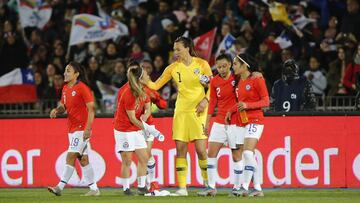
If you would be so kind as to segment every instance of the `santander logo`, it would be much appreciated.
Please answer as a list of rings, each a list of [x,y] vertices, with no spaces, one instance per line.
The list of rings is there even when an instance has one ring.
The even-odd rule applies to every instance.
[[[95,177],[95,181],[98,182],[104,175],[106,170],[106,166],[104,158],[98,153],[92,149],[88,151],[90,152],[89,156],[89,159],[95,173],[94,172]],[[87,186],[87,184],[84,177],[81,172],[81,178],[79,175],[80,170],[75,170],[68,183],[69,185],[78,186]],[[65,151],[60,155],[56,161],[55,166],[56,173],[59,178],[61,178],[62,174],[63,173],[66,161],[67,151]],[[79,169],[78,167],[75,168]]]

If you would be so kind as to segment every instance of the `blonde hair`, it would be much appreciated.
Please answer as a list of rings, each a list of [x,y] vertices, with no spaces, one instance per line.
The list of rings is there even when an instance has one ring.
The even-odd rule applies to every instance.
[[[132,62],[128,64],[129,70],[128,68],[127,76],[129,83],[130,88],[133,95],[138,99],[140,98],[141,99],[145,98],[146,94],[141,84],[140,83],[140,78],[141,78],[143,74],[143,70],[137,62]]]

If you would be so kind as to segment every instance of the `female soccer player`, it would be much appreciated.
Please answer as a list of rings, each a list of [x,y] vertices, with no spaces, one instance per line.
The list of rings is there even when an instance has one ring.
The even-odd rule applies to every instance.
[[[147,176],[146,180],[149,191],[149,192],[153,192],[155,190],[159,190],[159,187],[155,179],[156,163],[154,158],[151,153],[151,151],[153,144],[155,136],[147,132],[144,134],[147,145],[147,150],[149,157],[149,159],[147,165]],[[159,109],[163,109],[167,108],[167,104],[166,100],[163,99],[157,91],[149,89],[145,85],[144,90],[149,97],[152,103],[154,103]],[[117,101],[120,99],[124,90],[129,88],[129,82],[127,82],[120,88]],[[148,124],[151,126],[154,126],[153,121],[153,117],[150,115],[146,122]]]
[[[142,131],[144,128],[142,121],[146,121],[149,117],[151,113],[150,108],[150,99],[146,94],[140,81],[143,77],[144,71],[137,62],[130,63],[127,75],[129,83],[128,87],[121,90],[122,92],[117,103],[117,110],[115,114],[114,127],[114,133],[116,144],[116,151],[121,154],[122,161],[121,172],[123,180],[123,189],[125,195],[132,195],[129,182],[130,170],[130,166],[132,162],[132,155],[134,151],[137,156],[138,160],[138,194],[143,195],[147,193],[146,184],[146,176],[147,164],[149,157],[147,151],[147,146],[145,138]]]
[[[204,87],[200,80],[204,76],[210,77],[212,74],[209,64],[203,59],[196,57],[192,40],[185,37],[178,37],[174,43],[174,54],[177,60],[166,68],[160,77],[155,83],[150,81],[148,77],[145,78],[145,82],[149,88],[157,90],[166,84],[169,80],[174,79],[178,88],[178,92],[173,121],[172,136],[176,143],[176,171],[178,179],[179,188],[174,195],[183,196],[187,196],[188,194],[186,187],[187,179],[187,162],[186,157],[188,150],[188,142],[195,142],[195,147],[199,160],[199,164],[204,182],[207,183],[207,172],[206,135],[204,131],[204,128],[206,117],[205,111],[208,103],[208,99],[205,92]]]
[[[65,69],[64,76],[64,80],[67,84],[63,87],[61,100],[59,106],[56,108],[51,110],[50,115],[51,118],[56,118],[57,114],[61,114],[66,111],[68,115],[68,130],[69,146],[66,161],[66,166],[60,181],[56,187],[48,187],[48,191],[60,197],[62,191],[74,172],[75,160],[78,158],[82,167],[85,179],[89,183],[90,191],[84,195],[87,196],[99,196],[100,192],[94,179],[94,170],[89,162],[88,153],[90,149],[90,145],[89,140],[91,135],[92,125],[95,114],[94,99],[91,91],[87,85],[86,73],[82,66],[78,63],[74,62],[70,62]]]
[[[236,126],[237,118],[236,114],[233,114],[231,120],[232,121],[230,126],[225,124],[225,118],[227,111],[237,103],[236,97],[234,93],[235,79],[234,75],[230,71],[232,64],[232,60],[228,54],[221,54],[216,59],[216,66],[218,71],[218,75],[211,79],[210,86],[210,101],[208,110],[208,114],[205,126],[206,132],[209,127],[210,120],[216,106],[218,107],[217,115],[211,129],[211,131],[208,142],[208,166],[207,170],[208,178],[208,187],[197,194],[201,196],[216,196],[216,187],[215,189],[217,174],[217,155],[225,143],[228,143],[232,151],[233,162],[234,170],[233,169],[235,179],[234,188],[240,188],[240,183],[243,165],[241,158],[241,152],[243,141],[240,136],[241,132],[241,127]]]
[[[240,118],[240,125],[245,127],[244,136],[244,150],[243,154],[244,160],[244,179],[241,188],[237,191],[233,191],[233,194],[240,196],[262,196],[264,195],[261,188],[257,166],[257,160],[256,162],[254,151],[263,131],[264,125],[263,126],[264,117],[262,108],[269,106],[269,97],[264,78],[258,78],[250,77],[252,71],[254,67],[254,62],[248,54],[240,54],[234,58],[233,65],[234,74],[240,77],[237,86],[238,103],[232,108],[231,112],[227,113],[226,119],[229,119],[230,115],[237,110]],[[254,190],[250,193],[248,191],[250,182],[253,177]]]

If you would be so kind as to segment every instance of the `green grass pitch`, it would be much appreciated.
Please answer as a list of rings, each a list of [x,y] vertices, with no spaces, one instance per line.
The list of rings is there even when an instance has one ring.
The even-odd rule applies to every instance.
[[[191,189],[188,197],[147,197],[139,196],[127,197],[122,195],[122,188],[116,189],[105,188],[101,189],[101,196],[97,197],[83,197],[79,195],[86,193],[88,189],[82,188],[66,188],[63,192],[62,196],[57,197],[49,193],[46,188],[38,188],[34,189],[0,189],[0,203],[23,202],[29,203],[42,202],[52,202],[73,203],[77,202],[88,203],[94,202],[96,203],[115,202],[148,203],[154,202],[159,203],[163,203],[167,202],[172,203],[178,203],[182,202],[187,203],[194,202],[199,203],[220,202],[218,203],[251,202],[264,202],[268,203],[277,202],[286,203],[293,202],[304,203],[308,202],[313,203],[332,202],[337,203],[341,203],[345,202],[354,203],[360,202],[360,189],[287,189],[265,190],[265,197],[252,198],[232,197],[228,197],[229,190],[219,189],[217,197],[197,197],[195,192],[200,190],[199,188]],[[169,189],[172,191],[175,189]]]

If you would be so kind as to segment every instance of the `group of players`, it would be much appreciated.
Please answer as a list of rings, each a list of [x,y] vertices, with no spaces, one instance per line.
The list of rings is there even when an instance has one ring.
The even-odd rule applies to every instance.
[[[151,154],[151,149],[153,140],[160,137],[152,122],[150,106],[151,101],[161,108],[166,108],[166,104],[156,91],[173,78],[177,86],[178,93],[173,120],[172,137],[176,145],[176,170],[179,189],[170,195],[179,196],[187,196],[187,162],[186,158],[189,143],[194,142],[205,190],[198,192],[199,196],[216,196],[217,156],[221,148],[226,144],[232,149],[234,186],[230,194],[237,196],[263,196],[256,159],[254,151],[263,131],[264,125],[263,108],[269,106],[269,98],[264,79],[260,73],[254,72],[255,63],[249,55],[241,54],[232,59],[229,55],[223,54],[216,58],[217,75],[213,77],[209,64],[204,60],[196,56],[192,40],[185,37],[180,37],[174,41],[174,55],[177,60],[167,67],[157,81],[152,82],[144,69],[136,62],[129,62],[127,71],[128,83],[119,89],[114,122],[114,132],[116,151],[121,154],[122,161],[121,170],[124,194],[133,195],[129,183],[131,158],[134,151],[138,159],[137,182],[138,187],[137,193],[141,195],[159,190],[155,181],[155,161]],[[94,172],[88,158],[92,125],[94,118],[94,99],[87,85],[84,70],[79,63],[71,62],[65,68],[64,76],[66,84],[63,89],[59,106],[50,112],[50,117],[54,118],[59,114],[67,112],[69,145],[65,168],[57,186],[47,188],[52,193],[59,196],[73,174],[76,158],[80,161],[85,179],[89,185],[90,191],[85,196],[97,196],[101,194],[94,178]],[[209,135],[208,131],[211,117],[214,111],[217,106],[217,113]],[[252,180],[254,188],[250,190],[249,185]],[[208,138],[208,152],[205,150]]]

